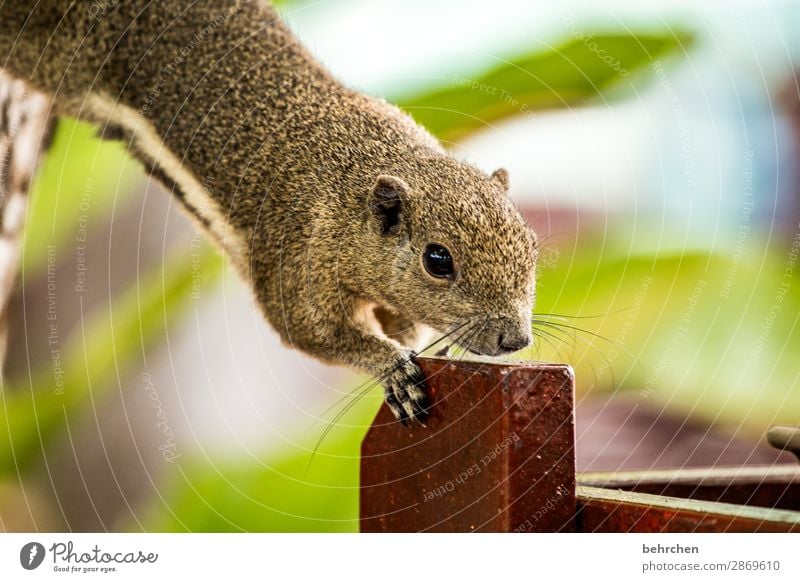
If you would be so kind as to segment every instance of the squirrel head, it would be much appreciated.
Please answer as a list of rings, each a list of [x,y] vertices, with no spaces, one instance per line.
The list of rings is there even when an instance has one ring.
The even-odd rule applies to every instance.
[[[532,342],[531,319],[535,294],[536,236],[507,196],[509,184],[508,173],[502,168],[488,176],[475,168],[445,156],[416,159],[413,169],[396,170],[376,177],[368,197],[367,219],[371,250],[364,268],[375,280],[369,282],[369,294],[413,321],[425,324],[443,333],[453,331],[452,340],[474,353],[494,356],[514,352],[527,346]]]

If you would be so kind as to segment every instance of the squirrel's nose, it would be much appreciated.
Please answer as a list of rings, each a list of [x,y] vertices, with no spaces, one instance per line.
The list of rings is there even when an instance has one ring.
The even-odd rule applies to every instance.
[[[498,339],[498,346],[502,351],[511,352],[519,351],[531,344],[531,337],[527,335],[513,336],[509,336],[505,334],[499,334]]]

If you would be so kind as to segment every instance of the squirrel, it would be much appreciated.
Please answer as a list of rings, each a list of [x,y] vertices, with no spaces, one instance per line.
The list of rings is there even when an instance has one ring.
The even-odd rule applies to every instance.
[[[435,138],[394,105],[343,86],[310,54],[265,0],[40,0],[34,3],[8,0],[0,4],[0,68],[52,99],[54,115],[72,116],[98,124],[101,137],[126,140],[133,156],[170,189],[186,211],[219,246],[252,289],[259,308],[287,345],[329,363],[349,366],[374,375],[384,387],[385,402],[400,422],[424,421],[430,405],[422,373],[413,358],[436,334],[473,353],[495,357],[517,351],[532,343],[531,320],[535,297],[537,237],[508,197],[509,177],[504,168],[488,174],[451,156]]]

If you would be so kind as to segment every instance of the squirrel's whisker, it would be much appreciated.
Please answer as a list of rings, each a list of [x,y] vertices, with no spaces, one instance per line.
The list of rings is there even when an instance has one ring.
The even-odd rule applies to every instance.
[[[473,333],[470,334],[469,338],[462,343],[464,351],[458,359],[463,360],[464,356],[471,351],[471,348],[475,341],[486,328],[489,322],[484,322],[480,329],[477,329],[477,324],[473,329]]]
[[[460,350],[464,350],[463,345],[465,338],[469,337],[474,332],[477,327],[478,323],[476,323],[465,330],[457,337],[453,339],[452,346],[453,346]]]
[[[382,383],[385,378],[394,371],[390,369],[382,374],[371,378],[364,382],[350,393],[339,399],[325,411],[321,416],[323,416],[342,402],[345,398],[352,397],[353,399],[344,406],[325,427],[313,450],[306,468],[306,474],[307,474],[312,462],[324,440],[345,414],[371,390]],[[421,353],[433,347],[453,334],[470,324],[469,320],[458,325],[421,350]],[[469,332],[470,327],[466,328]]]
[[[564,338],[567,337],[571,339],[573,348],[576,348],[575,342],[579,340],[589,347],[600,353],[603,357],[605,354],[601,348],[597,346],[594,342],[582,336],[580,336],[575,333],[561,327],[553,325],[548,325],[540,321],[538,325],[547,325],[548,328],[552,330],[550,333],[558,332],[566,337],[556,336],[560,341],[564,342],[568,341]],[[600,338],[611,343],[616,346],[614,342],[605,338]],[[544,332],[544,330],[540,327],[535,329],[540,332]]]
[[[385,373],[368,381],[363,389],[349,402],[345,405],[325,427],[313,449],[306,468],[305,474],[307,474],[313,461],[323,442],[330,432],[338,423],[345,414],[350,411],[355,404],[372,389],[380,384],[393,370],[387,370]]]
[[[554,351],[557,356],[563,355],[560,349],[553,341],[564,343],[563,339],[559,337],[544,331],[540,329],[534,329],[533,332],[534,336],[546,342]]]
[[[568,345],[571,349],[570,356],[566,359],[574,359],[577,348],[577,336],[575,332],[570,333],[566,330],[557,327],[549,326],[549,330],[546,330],[541,327],[532,327],[533,331],[540,334],[545,334],[559,343]],[[596,348],[593,344],[589,343],[591,347]],[[556,351],[558,355],[561,356],[561,352]],[[602,355],[604,353],[598,349]],[[559,334],[554,333],[559,331]]]
[[[583,316],[576,316],[561,314],[533,312],[533,318],[542,317],[550,317],[570,320],[577,319],[596,319],[615,315],[629,310],[633,307],[625,307],[617,310],[602,314]]]
[[[534,325],[541,325],[556,329],[562,330],[567,329],[587,334],[614,345],[618,345],[614,341],[600,334],[579,327],[566,324],[559,322],[554,322],[534,319],[532,323]]]
[[[614,346],[633,359],[637,367],[641,365],[636,358],[634,353],[619,342],[611,340],[599,334],[580,328],[557,322],[550,322],[538,320],[534,320],[532,328],[538,331],[543,331],[540,327],[536,329],[535,325],[546,326],[554,331],[558,331],[565,335],[569,333],[567,330],[584,333],[602,340]],[[579,340],[596,351],[605,359],[606,353],[592,342],[581,336],[574,333],[569,336],[575,340]],[[611,369],[612,379],[614,373]]]

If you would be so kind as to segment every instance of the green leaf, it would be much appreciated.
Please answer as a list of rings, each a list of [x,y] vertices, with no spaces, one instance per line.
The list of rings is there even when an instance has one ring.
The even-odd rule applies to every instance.
[[[621,83],[632,83],[635,77],[631,73],[654,63],[662,56],[688,46],[692,38],[686,33],[669,34],[596,34],[589,37],[574,38],[550,50],[531,53],[503,63],[484,73],[472,76],[454,75],[448,84],[420,95],[390,99],[406,110],[440,139],[454,141],[509,117],[532,114],[543,109],[570,107],[600,95],[610,86]]]
[[[66,427],[69,417],[92,399],[96,399],[118,385],[125,370],[149,346],[162,339],[169,323],[191,303],[192,294],[218,279],[223,271],[223,260],[214,250],[206,249],[201,256],[192,258],[182,251],[140,279],[137,285],[104,309],[99,309],[66,344],[60,355],[60,375],[54,370],[53,361],[44,363],[45,370],[34,374],[30,380],[4,381],[0,395],[0,472],[24,470],[36,459],[53,436]]]

